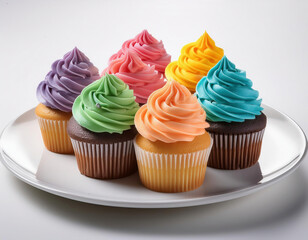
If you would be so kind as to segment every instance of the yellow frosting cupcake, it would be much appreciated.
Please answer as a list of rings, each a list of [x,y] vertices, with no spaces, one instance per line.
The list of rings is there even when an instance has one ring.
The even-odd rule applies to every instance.
[[[191,92],[195,92],[196,85],[201,78],[207,75],[208,71],[217,64],[224,55],[224,50],[216,46],[215,43],[206,32],[195,42],[186,45],[182,48],[180,57],[179,57],[178,61],[171,62],[166,68],[165,73],[167,79],[176,81],[187,87]]]

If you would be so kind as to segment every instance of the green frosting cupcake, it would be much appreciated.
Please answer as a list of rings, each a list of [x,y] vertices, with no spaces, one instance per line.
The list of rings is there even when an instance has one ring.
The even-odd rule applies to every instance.
[[[84,88],[80,95],[76,99],[73,105],[72,112],[75,119],[81,126],[93,132],[102,133],[100,132],[117,133],[121,133],[126,130],[130,129],[130,125],[134,125],[134,117],[139,107],[138,103],[135,102],[135,97],[132,90],[129,89],[128,85],[117,77],[113,75],[106,74],[106,75]]]

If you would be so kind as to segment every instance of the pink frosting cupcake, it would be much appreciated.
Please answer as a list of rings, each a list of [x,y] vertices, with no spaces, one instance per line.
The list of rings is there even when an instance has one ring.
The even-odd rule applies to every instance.
[[[124,42],[121,49],[115,54],[110,57],[109,62],[122,56],[127,48],[129,48],[135,51],[144,63],[151,65],[154,65],[156,70],[164,74],[166,66],[170,63],[171,57],[166,51],[162,42],[163,41],[159,41],[150,34],[149,34],[147,30],[144,30],[134,38]]]
[[[126,49],[120,57],[114,59],[109,62],[109,66],[103,71],[103,75],[106,73],[115,75],[123,81],[128,85],[130,89],[133,89],[136,100],[140,105],[146,103],[149,96],[152,92],[164,86],[165,85],[164,76],[163,74],[155,70],[155,67],[148,65],[144,62],[141,59],[132,49]]]

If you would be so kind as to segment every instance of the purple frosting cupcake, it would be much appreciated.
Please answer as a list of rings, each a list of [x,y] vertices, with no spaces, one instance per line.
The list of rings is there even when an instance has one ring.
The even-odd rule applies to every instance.
[[[51,71],[46,75],[45,80],[41,82],[38,86],[37,91],[37,97],[40,102],[46,106],[55,109],[65,112],[71,112],[73,103],[75,99],[81,92],[83,88],[99,78],[99,74],[98,70],[82,52],[76,47],[71,51],[64,55],[63,59],[57,60],[53,63],[51,67]]]
[[[40,104],[36,107],[35,112],[38,118],[39,123],[44,143],[47,149],[53,152],[60,153],[65,153],[72,154],[73,150],[71,142],[67,134],[67,123],[72,115],[72,108],[74,101],[84,88],[85,87],[99,78],[99,74],[98,70],[82,52],[75,47],[73,50],[64,55],[63,59],[58,60],[53,63],[51,67],[51,71],[47,74],[45,78],[38,86],[36,94]]]

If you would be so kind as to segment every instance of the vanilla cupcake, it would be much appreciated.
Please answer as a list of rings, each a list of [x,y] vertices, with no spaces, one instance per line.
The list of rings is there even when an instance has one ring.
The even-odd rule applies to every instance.
[[[152,92],[164,86],[165,85],[164,76],[163,74],[155,70],[155,65],[149,65],[142,61],[140,57],[133,50],[128,48],[124,52],[120,57],[110,61],[108,66],[103,72],[103,76],[105,73],[112,74],[118,77],[122,80],[133,90],[136,97],[136,102],[142,105],[146,103],[149,96]]]
[[[209,160],[208,166],[221,169],[226,169],[230,170],[247,168],[253,165],[258,161],[261,151],[262,141],[266,125],[267,119],[265,115],[262,111],[261,103],[262,99],[259,98],[259,92],[252,88],[253,82],[246,77],[246,72],[238,69],[224,56],[209,72],[207,76],[201,79],[196,88],[196,95],[201,105],[207,113],[207,120],[210,124],[208,131],[211,135],[214,141],[213,147]]]
[[[71,142],[67,134],[67,123],[72,115],[72,109],[73,103],[76,98],[81,92],[83,88],[99,78],[98,70],[82,52],[75,47],[73,50],[64,55],[63,59],[58,60],[53,63],[50,71],[42,82],[38,85],[36,94],[40,104],[36,107],[35,112],[37,116],[45,146],[49,150],[56,153],[61,153],[72,154],[73,150]]]
[[[132,90],[121,80],[115,76],[106,74],[105,76],[86,87],[76,99],[73,106],[73,115],[68,124],[68,134],[72,142],[80,173],[92,178],[107,179],[121,178],[131,174],[137,170],[136,160],[133,145],[133,140],[137,133],[134,124],[134,117],[139,107],[135,100]]]
[[[204,180],[207,162],[212,145],[212,141],[210,136],[205,130],[209,125],[205,122],[206,116],[205,112],[200,106],[195,96],[191,94],[187,88],[174,81],[169,81],[164,87],[153,92],[150,96],[147,103],[140,108],[136,114],[135,119],[135,125],[139,133],[134,142],[140,178],[143,185],[152,190],[162,192],[181,192],[193,190],[201,186]]]
[[[185,86],[194,94],[196,85],[202,77],[206,76],[208,72],[212,67],[216,65],[219,60],[223,57],[224,53],[223,49],[216,46],[215,43],[206,32],[195,42],[190,43],[182,47],[181,54],[177,61],[171,62],[166,68],[165,73],[167,80],[174,80]]]

